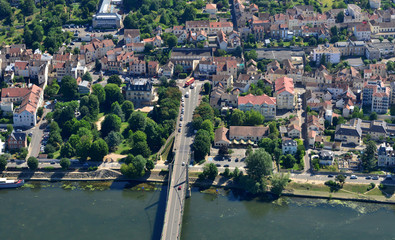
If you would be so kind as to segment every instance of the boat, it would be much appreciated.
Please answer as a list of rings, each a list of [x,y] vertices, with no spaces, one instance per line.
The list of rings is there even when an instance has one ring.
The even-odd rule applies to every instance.
[[[24,185],[24,180],[22,179],[11,180],[7,180],[7,178],[0,178],[0,189],[5,188],[16,188]]]

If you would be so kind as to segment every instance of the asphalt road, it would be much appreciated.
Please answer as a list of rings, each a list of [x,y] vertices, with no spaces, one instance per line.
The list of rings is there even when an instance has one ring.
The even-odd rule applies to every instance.
[[[44,113],[42,117],[42,120],[34,127],[26,131],[27,134],[31,132],[32,133],[31,142],[28,151],[29,152],[27,158],[31,156],[36,157],[38,157],[39,153],[40,153],[41,141],[43,137],[44,129],[44,127],[47,122],[47,120],[44,120],[44,118],[48,112],[52,111],[48,109],[44,109]]]
[[[190,95],[189,98],[185,98],[185,110],[184,119],[182,122],[181,132],[179,134],[177,127],[177,133],[175,143],[175,157],[173,162],[173,166],[171,174],[171,182],[169,188],[168,198],[166,210],[165,221],[162,234],[162,239],[171,240],[175,240],[180,238],[180,231],[182,219],[182,215],[187,187],[186,180],[186,169],[188,166],[188,162],[190,158],[191,147],[193,136],[191,125],[192,117],[193,112],[198,103],[199,93],[201,86],[202,85],[198,83],[194,89],[186,88],[182,89],[183,95],[188,91]]]

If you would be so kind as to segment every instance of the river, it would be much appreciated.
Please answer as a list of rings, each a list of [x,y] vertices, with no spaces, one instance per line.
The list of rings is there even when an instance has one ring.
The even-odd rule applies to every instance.
[[[165,206],[165,187],[159,185],[115,183],[63,182],[53,183],[41,182],[31,183],[22,188],[6,190],[0,189],[0,239],[9,240],[27,239],[32,240],[55,239],[59,240],[80,239],[88,240],[115,239],[130,239],[147,240],[160,238]],[[187,198],[182,231],[182,240],[227,239],[357,239],[395,239],[395,206],[350,202],[318,200],[298,198],[284,198],[274,201],[267,201],[242,197],[231,191],[220,190],[218,194],[203,193],[194,188],[191,198]]]

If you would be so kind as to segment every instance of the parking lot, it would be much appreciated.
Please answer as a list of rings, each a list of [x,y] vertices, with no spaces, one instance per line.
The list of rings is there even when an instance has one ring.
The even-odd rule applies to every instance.
[[[236,148],[228,149],[233,151],[233,153],[226,156],[218,155],[218,149],[214,148],[212,148],[210,152],[210,156],[208,156],[208,160],[207,163],[212,163],[216,164],[217,167],[236,167],[240,168],[245,166],[245,153],[246,149],[242,149]]]

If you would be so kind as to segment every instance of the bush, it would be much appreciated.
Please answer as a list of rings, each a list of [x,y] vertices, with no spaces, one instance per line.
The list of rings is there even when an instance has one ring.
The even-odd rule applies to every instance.
[[[95,171],[99,168],[96,166],[92,166],[88,168],[88,171]]]
[[[37,169],[39,164],[38,159],[34,157],[29,157],[27,161],[27,164],[30,170],[34,170],[33,171]]]
[[[69,159],[67,158],[63,158],[60,160],[60,164],[62,168],[62,169],[67,170],[70,166],[71,164]]]
[[[187,76],[187,74],[185,73],[180,73],[179,76],[180,79],[185,79]]]
[[[375,188],[376,184],[375,186],[375,183],[370,183],[369,187],[367,189],[368,191],[374,188]]]

